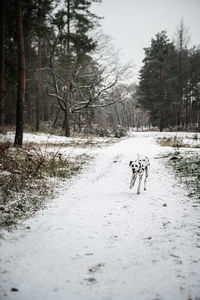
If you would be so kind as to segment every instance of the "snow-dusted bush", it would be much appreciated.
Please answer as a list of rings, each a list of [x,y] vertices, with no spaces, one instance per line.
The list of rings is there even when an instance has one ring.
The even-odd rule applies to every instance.
[[[45,205],[45,200],[53,194],[55,184],[59,186],[59,178],[69,178],[80,170],[87,157],[83,155],[73,159],[65,156],[59,152],[59,148],[55,151],[49,152],[47,145],[45,148],[37,145],[27,144],[26,147],[20,148],[13,148],[8,144],[0,144],[0,172],[1,170],[0,179],[0,226],[10,225],[15,222],[18,218],[32,214],[40,208]]]

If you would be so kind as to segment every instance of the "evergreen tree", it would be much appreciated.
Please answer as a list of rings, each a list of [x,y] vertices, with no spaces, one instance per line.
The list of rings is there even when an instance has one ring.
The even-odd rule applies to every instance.
[[[173,44],[169,40],[167,36],[165,31],[161,31],[163,32],[157,34],[155,39],[152,39],[150,48],[144,48],[145,52],[144,65],[140,71],[139,99],[140,104],[147,110],[150,112],[151,120],[152,124],[159,127],[161,132],[166,125],[167,121],[169,117],[171,101],[172,101],[171,92],[171,88],[173,88],[174,82],[174,71],[175,65],[170,63],[172,60],[174,63],[175,55],[175,48]],[[173,68],[170,67],[173,65]]]
[[[190,128],[192,124],[196,124],[196,129],[197,127],[200,131],[200,46],[198,47],[193,47],[189,52],[189,64],[190,68],[189,79],[187,83],[187,95],[186,120],[186,128]]]
[[[25,64],[24,43],[23,31],[22,14],[22,7],[21,0],[17,0],[17,13],[16,11],[17,17],[16,25],[17,31],[17,38],[18,60],[18,89],[17,100],[16,121],[16,122],[15,145],[20,146],[22,146],[23,138],[24,115],[24,109],[25,87],[26,78],[25,69]]]
[[[187,105],[187,97],[185,93],[187,90],[187,85],[189,74],[189,62],[188,51],[187,47],[189,39],[188,33],[188,29],[186,28],[182,19],[180,23],[180,25],[176,33],[177,37],[175,41],[177,54],[177,90],[176,111],[176,122],[179,128],[183,128],[185,120],[184,115],[184,110],[186,109]]]
[[[1,118],[2,104],[3,88],[4,78],[5,54],[5,0],[2,0],[0,3],[0,127],[2,122]]]

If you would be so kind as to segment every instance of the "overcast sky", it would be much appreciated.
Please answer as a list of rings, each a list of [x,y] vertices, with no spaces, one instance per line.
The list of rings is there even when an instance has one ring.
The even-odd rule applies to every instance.
[[[104,18],[101,22],[104,33],[112,36],[114,45],[122,50],[122,63],[132,61],[135,66],[135,80],[137,77],[137,73],[141,66],[144,55],[143,48],[150,46],[151,38],[155,38],[155,34],[163,30],[167,30],[168,37],[172,39],[183,17],[184,25],[189,28],[189,32],[191,36],[190,45],[200,45],[200,0],[102,0],[102,4],[93,4],[93,10],[98,15],[104,17]]]

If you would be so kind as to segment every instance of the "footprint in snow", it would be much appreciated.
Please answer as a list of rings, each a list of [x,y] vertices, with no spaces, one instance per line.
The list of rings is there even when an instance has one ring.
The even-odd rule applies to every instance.
[[[84,255],[89,256],[95,255],[91,252],[89,252]]]
[[[169,221],[165,221],[167,222],[163,222],[162,225],[165,230],[171,222]]]
[[[123,206],[121,207],[123,208],[130,208],[130,205],[125,205]]]
[[[118,236],[116,235],[112,235],[111,237],[110,235],[109,241],[112,242],[118,240]]]
[[[96,278],[95,278],[91,276],[87,276],[84,278],[84,282],[86,282],[88,284],[93,285],[91,284],[96,284],[97,282]]]
[[[99,271],[105,264],[103,263],[99,263],[93,266],[89,267],[88,272],[89,274],[93,274]],[[90,275],[86,275],[84,278],[84,282],[86,282],[91,285],[94,284],[98,283],[97,282],[96,278]]]
[[[88,271],[90,273],[94,273],[100,270],[100,268],[101,268],[106,264],[102,263],[99,263],[89,268]]]

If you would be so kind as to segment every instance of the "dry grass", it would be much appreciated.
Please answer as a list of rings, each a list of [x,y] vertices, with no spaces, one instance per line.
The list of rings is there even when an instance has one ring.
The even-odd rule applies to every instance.
[[[48,151],[49,146],[41,147],[37,145],[27,144],[22,148],[14,148],[8,143],[1,143],[0,148],[0,226],[10,225],[16,222],[19,218],[30,215],[45,205],[46,199],[53,195],[54,189],[54,184],[58,185],[61,179],[68,178],[80,171],[84,163],[90,158],[86,155],[78,156],[74,159],[67,157],[67,158],[60,152],[58,147],[51,152]]]
[[[167,146],[172,147],[176,149],[183,148],[200,148],[200,144],[194,145],[185,143],[182,138],[179,138],[175,136],[173,137],[162,137],[157,139],[157,142],[162,146]],[[195,140],[197,139],[194,135],[193,139]]]
[[[167,162],[167,166],[171,168],[173,168],[173,170],[178,179],[187,186],[188,196],[196,198],[197,200],[198,205],[199,205],[200,193],[200,154],[196,152],[188,150],[187,150],[182,153],[177,154],[179,155],[174,155],[174,153],[171,153]]]

